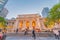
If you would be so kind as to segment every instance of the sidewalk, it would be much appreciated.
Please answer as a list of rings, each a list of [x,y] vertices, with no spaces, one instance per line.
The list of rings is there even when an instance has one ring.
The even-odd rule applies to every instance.
[[[26,35],[24,35],[24,32],[19,33],[15,34],[17,33],[7,33],[7,37],[6,40],[34,40],[33,36],[32,38],[32,36],[31,32]],[[54,33],[45,32],[41,32],[43,33],[36,33],[36,39],[35,40],[58,40],[59,39],[55,39],[54,35],[52,34]],[[51,35],[52,35],[52,36],[51,37]]]
[[[7,37],[6,40],[33,40],[35,39],[31,37],[25,37],[27,36],[21,37],[17,36],[19,37],[14,36],[16,37]],[[59,40],[54,38],[54,37],[36,37],[36,39],[35,40]]]
[[[53,33],[47,32],[41,32],[39,33],[35,33],[37,37],[53,37],[54,36]],[[8,33],[5,35],[10,36],[24,36],[24,32],[19,32],[21,33]],[[30,36],[31,38],[32,34],[31,32],[27,32],[29,33],[25,36]]]

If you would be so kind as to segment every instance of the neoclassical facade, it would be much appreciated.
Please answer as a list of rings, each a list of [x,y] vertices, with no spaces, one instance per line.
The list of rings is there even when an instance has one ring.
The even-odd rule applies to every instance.
[[[33,30],[41,30],[45,29],[44,20],[39,14],[24,14],[22,15],[18,15],[15,19],[11,20],[13,19],[7,21],[7,26],[8,30],[7,28],[8,32],[10,32],[8,31],[13,32],[17,29],[20,31],[18,32],[25,30],[26,29],[31,30],[35,29]]]

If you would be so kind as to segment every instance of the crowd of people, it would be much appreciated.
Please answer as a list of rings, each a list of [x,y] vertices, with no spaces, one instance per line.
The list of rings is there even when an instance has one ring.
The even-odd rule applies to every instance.
[[[56,27],[58,27],[57,23],[55,23],[54,28],[53,27],[52,31],[56,39],[59,39],[60,34],[60,30],[57,30]],[[34,28],[32,31],[32,36],[35,40],[36,38],[36,36]],[[28,33],[28,29],[26,29],[24,33],[24,35],[27,35]],[[17,28],[16,32],[17,34],[18,30]]]
[[[35,40],[36,39],[35,30],[32,30],[32,36]],[[24,35],[27,35],[28,33],[28,29],[26,29],[24,33]],[[18,33],[18,29],[16,29],[16,33]]]
[[[56,39],[59,39],[60,34],[60,30],[55,29],[58,27],[59,27],[57,23],[55,23],[54,28],[52,30],[53,34],[54,34]],[[6,38],[6,33],[4,32],[3,31],[1,36],[0,34],[0,40],[5,40]],[[35,40],[36,38],[36,36],[34,28],[32,31],[32,36]],[[27,35],[28,33],[28,29],[26,29],[24,33],[24,35]],[[15,32],[18,33],[18,29],[17,28]]]

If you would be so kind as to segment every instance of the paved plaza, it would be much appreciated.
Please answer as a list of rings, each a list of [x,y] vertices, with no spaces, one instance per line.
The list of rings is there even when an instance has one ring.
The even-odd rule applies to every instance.
[[[34,38],[33,38],[31,33],[29,35],[24,35],[24,33],[21,33],[21,34],[19,33],[16,34],[16,33],[7,34],[6,40],[34,40]],[[38,33],[36,33],[36,39],[35,40],[58,40],[58,39],[55,39],[55,37],[54,36],[51,36],[47,33],[45,34],[45,33],[42,33],[42,34],[40,33],[41,35],[40,36],[37,35]],[[41,36],[41,35],[45,35],[46,37]],[[46,35],[48,35],[48,37]]]
[[[32,37],[28,37],[26,36],[22,37],[18,36],[7,36],[6,40],[34,40]],[[59,40],[54,38],[54,37],[36,37],[36,39],[35,40]]]

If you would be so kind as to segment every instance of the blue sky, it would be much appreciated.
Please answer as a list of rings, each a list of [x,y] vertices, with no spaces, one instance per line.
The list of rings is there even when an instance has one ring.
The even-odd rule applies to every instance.
[[[9,18],[15,17],[16,19],[17,15],[22,14],[33,14],[37,13],[41,14],[42,9],[45,7],[50,7],[48,8],[54,7],[52,6],[58,3],[58,0],[8,0],[7,4],[5,6],[8,10],[9,12],[6,18],[11,19]]]

